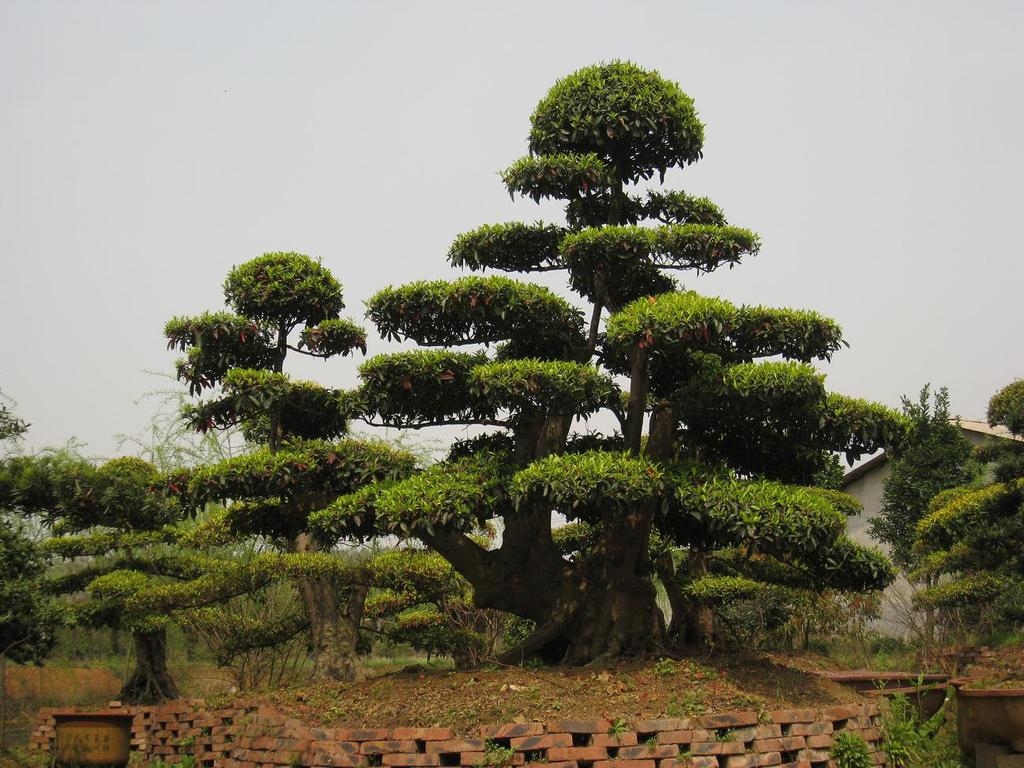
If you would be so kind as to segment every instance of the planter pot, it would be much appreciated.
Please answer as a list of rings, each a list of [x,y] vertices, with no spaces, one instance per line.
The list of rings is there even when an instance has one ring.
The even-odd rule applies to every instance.
[[[944,684],[949,680],[949,676],[944,674],[923,674],[912,672],[885,672],[859,670],[847,672],[816,672],[818,676],[828,679],[861,692],[866,691],[905,688],[914,688],[921,684]]]
[[[116,710],[105,710],[92,712],[59,712],[54,714],[56,725],[56,760],[59,765],[78,766],[125,766],[129,759],[132,715]]]
[[[1024,737],[1024,688],[1007,689],[991,688],[981,688],[973,689],[964,687],[968,679],[953,681],[957,691],[958,737],[960,748],[967,754],[972,754],[976,744],[1008,744],[1017,742]]]
[[[898,694],[902,694],[912,703],[916,705],[920,722],[930,719],[940,710],[946,698],[947,692],[946,685],[941,683],[901,688],[887,688],[863,691],[866,695],[876,698],[882,697],[891,698]]]

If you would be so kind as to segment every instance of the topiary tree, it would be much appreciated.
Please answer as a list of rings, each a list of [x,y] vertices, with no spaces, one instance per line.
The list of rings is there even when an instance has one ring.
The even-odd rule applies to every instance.
[[[223,288],[230,311],[170,320],[165,330],[170,345],[186,352],[176,371],[194,394],[212,390],[214,397],[185,408],[184,418],[198,431],[240,428],[258,448],[247,454],[179,473],[167,486],[195,511],[211,504],[227,504],[224,527],[238,537],[261,537],[287,556],[285,572],[294,577],[303,602],[314,656],[314,678],[348,680],[356,675],[356,653],[365,600],[373,580],[363,563],[330,554],[339,539],[363,540],[377,535],[376,528],[362,520],[336,527],[331,533],[310,527],[309,517],[341,495],[356,493],[368,484],[393,481],[411,473],[416,462],[412,454],[381,442],[345,437],[353,408],[351,393],[289,378],[284,372],[287,355],[298,354],[327,359],[365,349],[365,331],[339,316],[343,306],[341,285],[321,263],[297,253],[269,253],[231,269]],[[228,598],[240,590],[227,575],[249,584],[249,569],[213,577],[205,590]]]
[[[999,619],[1015,623],[1024,622],[1024,554],[1020,546],[1024,530],[1024,431],[1024,380],[1016,380],[996,393],[989,402],[988,419],[990,426],[1005,426],[1016,439],[996,441],[979,449],[979,459],[992,462],[992,481],[981,485],[966,485],[943,491],[932,499],[929,512],[917,525],[914,554],[918,563],[916,576],[932,579],[934,585],[915,594],[915,602],[926,608],[962,608],[976,610],[981,606],[992,606]]]
[[[370,563],[375,588],[367,600],[365,616],[375,621],[379,634],[392,642],[407,643],[417,650],[433,655],[451,655],[457,669],[473,668],[492,657],[506,617],[496,611],[482,611],[472,606],[472,588],[441,556],[418,547],[403,547],[380,552]]]
[[[49,526],[54,535],[40,544],[43,551],[66,565],[47,577],[45,592],[69,597],[67,622],[128,629],[132,635],[135,665],[120,694],[125,701],[148,703],[177,696],[177,688],[167,668],[166,629],[169,618],[163,610],[126,611],[124,601],[127,588],[167,578],[192,578],[199,566],[178,549],[179,532],[174,526],[184,515],[176,500],[153,490],[159,476],[154,466],[135,458],[119,458],[98,466],[64,452],[33,457],[17,457],[6,462],[0,475],[0,495],[5,505],[24,516],[32,516]]]
[[[828,359],[843,343],[838,325],[814,312],[737,305],[679,288],[670,273],[685,270],[698,274],[737,264],[761,246],[754,232],[727,224],[722,210],[708,199],[644,185],[702,157],[703,129],[689,97],[674,83],[625,61],[581,69],[556,83],[532,114],[528,154],[501,174],[509,194],[565,201],[564,225],[512,223],[485,226],[457,237],[448,254],[451,265],[476,271],[531,272],[562,271],[589,316],[547,288],[501,276],[475,276],[386,288],[368,301],[368,315],[386,339],[409,341],[428,348],[377,356],[360,366],[359,410],[370,424],[412,428],[440,425],[480,425],[499,429],[454,447],[447,461],[402,481],[372,484],[340,498],[316,517],[325,531],[355,521],[417,537],[446,558],[473,586],[475,605],[507,611],[536,622],[536,629],[509,658],[536,655],[577,664],[619,654],[663,650],[670,637],[656,602],[655,575],[673,586],[673,624],[691,643],[706,640],[711,630],[706,600],[755,588],[762,580],[795,579],[858,590],[883,587],[893,575],[887,560],[844,537],[845,518],[857,505],[842,494],[802,487],[831,466],[830,450],[853,457],[895,442],[904,424],[890,409],[828,393],[810,361]],[[553,510],[591,530],[587,546],[567,560],[552,531]],[[611,413],[620,427],[608,438],[570,431],[598,412]],[[493,520],[501,521],[500,547],[483,546],[472,533]],[[654,535],[683,558],[651,555]]]

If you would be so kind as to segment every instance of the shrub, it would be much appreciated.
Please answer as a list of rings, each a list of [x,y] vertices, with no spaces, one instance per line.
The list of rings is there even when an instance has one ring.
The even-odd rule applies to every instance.
[[[874,764],[868,745],[860,735],[849,732],[840,732],[835,734],[832,748],[830,754],[838,768],[871,768]]]

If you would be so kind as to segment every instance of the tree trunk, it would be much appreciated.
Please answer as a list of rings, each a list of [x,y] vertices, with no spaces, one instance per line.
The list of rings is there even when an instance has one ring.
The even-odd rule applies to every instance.
[[[303,578],[296,582],[308,616],[314,664],[313,680],[348,681],[356,680],[358,664],[357,650],[359,631],[369,587],[360,585],[352,586],[344,595],[340,595],[335,585],[325,579]],[[302,533],[295,538],[294,547],[296,552],[310,552],[317,548],[309,534]]]
[[[691,604],[682,591],[673,571],[666,569],[661,579],[668,598],[672,613],[666,633],[669,644],[675,646],[680,646],[686,643],[688,618],[691,610]]]
[[[574,566],[563,561],[563,575],[544,596],[547,616],[533,616],[539,627],[519,648],[510,650],[506,660],[516,661],[535,656],[547,661],[579,665],[602,662],[618,656],[666,652],[664,620],[656,601],[657,596],[648,555],[648,541],[652,508],[608,510],[600,523],[601,537],[595,548]],[[504,600],[536,598],[536,594],[522,595],[506,589]],[[514,578],[505,582],[514,585]]]
[[[7,699],[6,676],[6,653],[0,650],[0,750],[6,749],[7,725]]]
[[[685,637],[687,645],[709,647],[713,644],[714,636],[714,615],[710,608],[702,604],[692,603],[690,609],[686,614],[686,628]],[[699,548],[691,547],[688,559],[688,573],[691,578],[698,578],[708,574],[707,554]]]
[[[164,700],[177,698],[179,693],[167,667],[167,657],[166,630],[162,628],[151,631],[134,630],[132,636],[136,658],[134,670],[125,683],[120,695],[121,701],[134,704],[153,704]]]
[[[309,620],[314,661],[313,679],[321,681],[340,681],[349,682],[357,679],[358,657],[357,649],[360,625],[369,588],[365,586],[354,586],[343,596],[339,596],[338,591],[333,585],[322,579],[300,579],[298,586],[305,603]]]

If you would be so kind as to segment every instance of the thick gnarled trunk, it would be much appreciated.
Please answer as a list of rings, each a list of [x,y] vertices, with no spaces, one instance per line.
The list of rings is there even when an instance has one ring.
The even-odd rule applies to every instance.
[[[358,667],[358,655],[357,650],[360,628],[369,587],[362,585],[351,585],[343,593],[329,580],[317,578],[302,578],[296,582],[309,619],[311,648],[314,659],[313,680],[350,682],[356,679]],[[296,552],[311,552],[317,549],[316,543],[307,533],[301,533],[295,539],[293,547]]]
[[[563,563],[561,578],[556,583],[557,593],[543,595],[544,614],[533,616],[539,627],[520,647],[509,651],[505,660],[516,661],[535,656],[550,662],[577,665],[596,663],[619,656],[667,652],[664,619],[658,606],[647,549],[651,509],[609,511],[604,516],[599,543],[576,564]],[[538,605],[537,593],[524,593],[506,589],[503,600],[507,603],[532,600]],[[506,584],[515,583],[510,577]]]
[[[153,704],[164,700],[177,698],[179,693],[167,667],[167,651],[166,630],[162,628],[148,631],[137,630],[132,633],[132,645],[135,655],[135,665],[133,671],[123,686],[120,697],[123,702],[135,704]]]
[[[298,585],[305,604],[309,621],[314,665],[313,680],[350,682],[356,679],[358,666],[358,655],[357,651],[359,631],[368,591],[367,586],[353,586],[342,596],[333,585],[323,579],[301,579]]]

